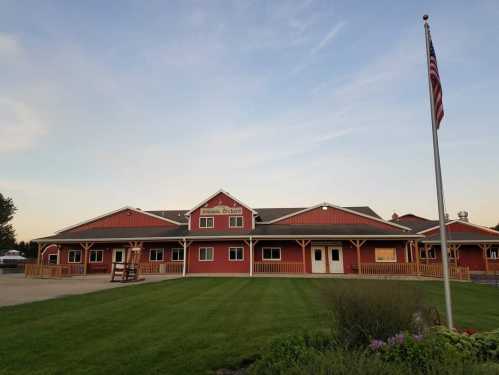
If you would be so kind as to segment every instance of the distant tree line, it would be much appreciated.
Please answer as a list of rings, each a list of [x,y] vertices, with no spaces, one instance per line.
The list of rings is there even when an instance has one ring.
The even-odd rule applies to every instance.
[[[0,250],[5,249],[13,248],[16,244],[16,240],[14,226],[9,222],[12,220],[15,213],[17,209],[14,204],[12,198],[4,197],[2,193],[0,193]]]
[[[6,250],[16,249],[22,252],[25,257],[32,258],[36,257],[37,253],[37,244],[31,241],[29,242],[22,241],[18,242],[16,240],[16,234],[12,223],[11,222],[17,209],[12,199],[13,198],[6,197],[0,192],[0,253]]]

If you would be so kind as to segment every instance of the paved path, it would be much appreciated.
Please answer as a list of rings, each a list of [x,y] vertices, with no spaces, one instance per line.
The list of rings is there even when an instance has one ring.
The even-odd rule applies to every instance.
[[[174,279],[178,276],[152,275],[145,275],[146,280],[138,283],[110,283],[110,275],[92,275],[85,277],[73,277],[61,279],[39,279],[25,278],[23,274],[7,274],[5,275],[0,275],[0,306],[12,305],[44,300],[69,295],[73,295],[82,294],[107,289],[160,281],[168,279]]]

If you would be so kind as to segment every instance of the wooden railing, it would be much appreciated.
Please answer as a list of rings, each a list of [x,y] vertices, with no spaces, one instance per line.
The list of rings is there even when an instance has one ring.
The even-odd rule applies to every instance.
[[[84,273],[84,265],[81,263],[68,263],[67,266],[69,267],[69,271],[71,275],[83,275]]]
[[[417,273],[416,263],[361,263],[361,273],[365,275],[413,275]]]
[[[254,262],[254,272],[257,273],[303,273],[303,262],[274,262],[268,261],[266,262]]]
[[[417,264],[415,263],[361,263],[361,272],[365,275],[412,275],[418,275]],[[428,277],[441,278],[443,277],[443,267],[441,263],[433,263],[431,264],[420,264],[419,273],[420,276]],[[451,279],[464,280],[469,280],[470,278],[469,267],[460,267],[453,265],[449,265],[449,276]]]
[[[435,263],[431,264],[420,264],[420,270],[421,276],[440,278],[444,277],[443,276],[443,267],[441,263]],[[469,280],[470,278],[469,267],[461,267],[453,265],[449,265],[449,278],[453,279],[464,280]]]
[[[24,269],[25,277],[38,278],[58,278],[67,277],[71,276],[70,267],[67,265],[52,265],[38,264],[34,264],[26,263]]]
[[[153,274],[176,273],[182,273],[183,262],[151,262],[147,263],[140,263],[140,273],[145,274]]]

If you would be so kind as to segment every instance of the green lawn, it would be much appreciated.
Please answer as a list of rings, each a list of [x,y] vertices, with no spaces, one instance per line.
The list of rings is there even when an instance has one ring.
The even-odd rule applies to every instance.
[[[94,293],[0,309],[0,373],[25,374],[87,374],[102,373],[125,374],[192,374],[207,373],[212,369],[237,365],[240,361],[252,356],[274,336],[315,328],[324,327],[328,314],[322,299],[322,292],[343,283],[352,288],[361,287],[367,283],[377,283],[389,289],[395,283],[415,285],[422,289],[428,302],[437,306],[442,312],[443,290],[440,282],[365,281],[328,279],[188,278],[152,284],[137,285]],[[456,325],[490,330],[499,327],[499,288],[463,283],[452,283]]]

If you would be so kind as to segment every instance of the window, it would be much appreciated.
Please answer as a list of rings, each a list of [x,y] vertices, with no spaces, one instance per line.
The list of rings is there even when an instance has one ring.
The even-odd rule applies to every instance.
[[[164,249],[150,249],[149,256],[149,260],[152,261],[163,261],[164,257]]]
[[[229,219],[229,227],[234,228],[242,228],[243,226],[243,217],[241,216],[230,216]]]
[[[79,250],[69,250],[68,257],[68,263],[81,263],[81,251]]]
[[[322,261],[322,250],[320,249],[315,249],[314,252],[314,260],[317,261]]]
[[[499,259],[499,247],[494,247],[487,250],[487,257],[488,259],[492,259],[494,260]]]
[[[375,261],[378,262],[396,262],[396,249],[394,248],[375,248]]]
[[[48,257],[48,263],[51,264],[57,264],[58,262],[58,255],[56,254],[49,254]]]
[[[243,248],[241,247],[229,247],[229,260],[232,261],[242,261],[244,258]]]
[[[103,261],[103,250],[91,250],[90,253],[90,263],[102,263]]]
[[[213,228],[214,226],[214,218],[212,217],[200,217],[199,226],[201,228]]]
[[[114,249],[114,258],[113,262],[119,263],[123,263],[125,259],[125,249]]]
[[[436,259],[436,256],[435,249],[432,247],[428,249],[427,254],[425,254],[425,250],[424,248],[420,248],[420,258],[423,259]]]
[[[211,247],[200,247],[199,250],[199,261],[213,261],[213,248]]]
[[[183,261],[184,259],[183,253],[183,249],[181,248],[173,248],[171,249],[172,253],[172,261]]]
[[[341,261],[340,260],[340,250],[335,248],[332,248],[331,251],[331,260],[337,262]]]
[[[281,249],[279,248],[262,248],[262,259],[265,260],[271,260],[276,261],[281,260]]]

